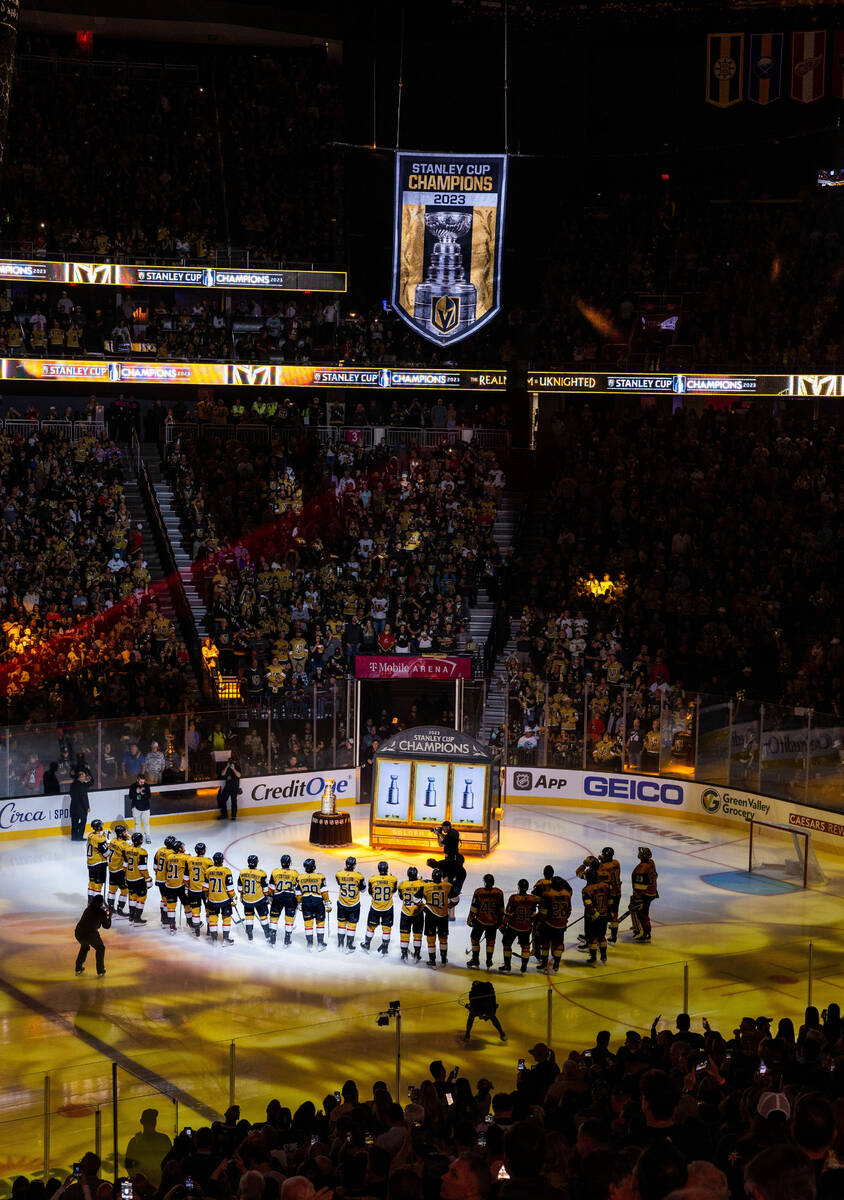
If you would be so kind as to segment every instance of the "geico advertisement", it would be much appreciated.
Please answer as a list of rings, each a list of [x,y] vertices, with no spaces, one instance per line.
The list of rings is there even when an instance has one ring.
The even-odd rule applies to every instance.
[[[334,780],[337,802],[355,803],[357,798],[357,777],[355,769],[340,769],[321,772],[305,772],[240,779],[241,791],[237,805],[241,811],[284,808],[313,801],[315,809],[319,805],[327,779]],[[0,837],[36,832],[70,832],[69,794],[49,796],[22,796],[0,800]],[[152,789],[151,816],[156,817],[215,810],[216,798],[212,790],[220,786],[220,780],[206,780]],[[88,820],[98,817],[108,824],[124,818],[124,807],[128,792],[128,788],[90,790]],[[208,793],[201,810],[196,809],[194,793],[199,789]],[[186,799],[179,803],[182,792]]]
[[[606,802],[658,804],[680,808],[684,807],[687,783],[634,775],[618,775],[561,768],[518,768],[508,767],[506,784],[508,800],[515,801],[522,799],[591,799]]]

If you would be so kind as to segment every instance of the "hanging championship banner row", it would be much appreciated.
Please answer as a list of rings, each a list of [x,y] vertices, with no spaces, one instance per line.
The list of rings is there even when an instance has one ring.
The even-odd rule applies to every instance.
[[[707,35],[706,102],[720,108],[729,108],[745,100],[764,106],[780,100],[786,94],[797,103],[814,103],[828,94],[835,99],[844,99],[844,31],[807,30],[792,32],[789,36],[782,32],[758,33],[716,33]]]

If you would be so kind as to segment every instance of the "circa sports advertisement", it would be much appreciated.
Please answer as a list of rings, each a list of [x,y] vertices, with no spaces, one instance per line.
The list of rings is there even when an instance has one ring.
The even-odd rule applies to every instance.
[[[500,305],[500,273],[507,162],[505,154],[461,155],[426,152],[396,153],[392,307],[420,335],[440,346],[450,345],[477,331],[498,312]]]

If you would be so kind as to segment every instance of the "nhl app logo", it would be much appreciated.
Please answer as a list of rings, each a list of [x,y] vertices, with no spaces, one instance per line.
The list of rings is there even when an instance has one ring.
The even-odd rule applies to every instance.
[[[718,812],[721,806],[721,800],[718,791],[712,788],[707,788],[701,794],[700,802],[703,809],[707,812],[711,814]]]
[[[530,790],[533,784],[532,775],[530,771],[516,771],[513,776],[513,785],[515,790]]]

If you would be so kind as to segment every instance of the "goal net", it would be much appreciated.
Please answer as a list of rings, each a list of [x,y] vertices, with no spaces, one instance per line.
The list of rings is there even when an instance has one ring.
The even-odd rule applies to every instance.
[[[789,826],[752,819],[749,823],[750,834],[749,845],[749,872],[784,881],[803,887],[826,882],[811,843],[811,834],[807,831]]]

